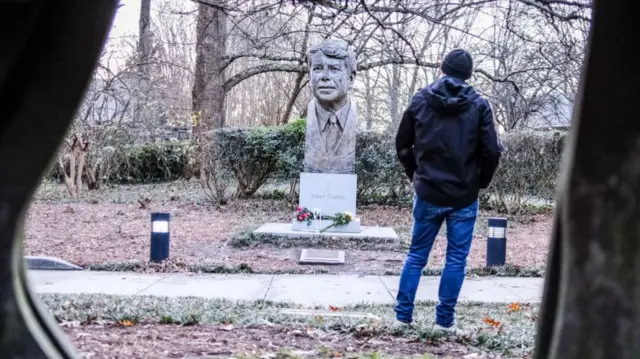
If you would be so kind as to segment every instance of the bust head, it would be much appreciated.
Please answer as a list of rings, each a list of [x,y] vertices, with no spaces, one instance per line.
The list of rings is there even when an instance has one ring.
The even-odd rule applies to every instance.
[[[330,109],[338,109],[348,101],[348,93],[353,83],[356,73],[356,58],[355,53],[346,41],[338,39],[330,39],[322,42],[311,48],[307,57],[310,71],[310,81],[314,96],[323,107]]]

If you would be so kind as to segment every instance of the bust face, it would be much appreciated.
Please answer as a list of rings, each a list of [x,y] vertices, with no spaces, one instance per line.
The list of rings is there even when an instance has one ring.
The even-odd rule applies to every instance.
[[[320,101],[329,104],[341,104],[346,102],[349,89],[350,89],[353,79],[352,75],[349,72],[345,60],[337,58],[332,58],[325,55],[320,51],[314,53],[311,59],[310,78],[314,96]]]

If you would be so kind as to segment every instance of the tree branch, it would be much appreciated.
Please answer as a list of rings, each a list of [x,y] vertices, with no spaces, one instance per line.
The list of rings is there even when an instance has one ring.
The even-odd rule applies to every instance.
[[[578,9],[592,9],[592,3],[590,2],[586,4],[574,1],[550,0],[516,0],[525,4],[533,7],[537,9],[546,14],[558,19],[566,21],[576,20],[580,20],[590,22],[591,20],[590,18],[580,15],[575,11],[571,13],[565,15],[558,12],[554,10],[551,6],[553,4],[557,4],[561,5],[568,6],[578,7]]]
[[[260,65],[247,69],[229,78],[224,84],[224,88],[225,92],[229,92],[234,87],[240,83],[252,77],[263,73],[274,72],[303,73],[307,71],[306,66],[299,63],[294,64],[290,63],[276,63],[274,62]]]

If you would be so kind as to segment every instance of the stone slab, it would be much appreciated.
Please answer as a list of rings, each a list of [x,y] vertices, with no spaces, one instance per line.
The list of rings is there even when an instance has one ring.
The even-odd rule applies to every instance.
[[[517,292],[508,290],[491,279],[475,278],[465,278],[458,301],[479,302],[508,303],[521,301],[526,302],[518,294]],[[440,280],[440,276],[426,276],[421,278],[416,297],[416,301],[438,301],[438,292]],[[394,276],[385,276],[380,278],[394,298],[398,292],[399,278]],[[529,282],[527,278],[516,278],[518,283]],[[539,300],[527,300],[527,302],[539,302]]]
[[[492,277],[491,279],[495,284],[501,288],[503,288],[517,296],[522,302],[541,302],[543,294],[544,282],[544,278],[520,278],[498,277]]]
[[[301,222],[294,218],[292,221],[292,229],[295,231],[309,232],[313,232],[317,233],[321,230],[333,224],[334,221],[330,220],[324,220],[320,221],[316,220],[312,220],[310,225],[306,222]],[[333,227],[326,230],[325,232],[330,233],[357,233],[361,232],[361,226],[359,217],[355,219],[346,225]]]
[[[318,310],[292,309],[286,309],[281,312],[287,315],[294,315],[310,317],[315,317],[319,316],[326,317],[338,317],[360,319],[366,319],[381,320],[381,318],[371,313],[342,311],[340,310],[336,311]]]
[[[135,295],[165,278],[168,275],[146,274],[119,272],[66,271],[27,271],[28,278],[30,287],[40,293],[90,294],[125,295]]]
[[[54,257],[40,256],[25,256],[26,265],[28,269],[35,270],[82,270],[83,268],[74,264],[59,258]]]
[[[183,275],[171,275],[138,293],[140,295],[145,295],[175,297],[195,297],[211,299],[222,299],[247,301],[264,299],[272,279],[273,275],[191,275],[187,276]]]
[[[302,249],[300,258],[299,263],[304,264],[345,264],[345,251],[338,250],[318,249]]]
[[[299,205],[310,210],[319,209],[323,215],[334,215],[335,213],[348,211],[354,215],[356,214],[357,176],[352,174],[303,173],[300,176]]]
[[[385,277],[348,275],[228,275],[151,274],[112,272],[76,271],[43,271],[27,271],[28,286],[36,293],[45,293],[125,295],[147,295],[183,297],[220,298],[231,300],[272,300],[316,307],[325,311],[330,306],[342,307],[366,303],[379,303],[394,304],[400,277],[394,276]],[[538,302],[544,283],[544,278],[512,278],[480,277],[465,280],[462,290],[461,301],[505,303],[518,302]],[[436,301],[440,277],[423,277],[418,292],[417,301]]]
[[[370,239],[378,239],[382,241],[396,241],[400,239],[394,229],[390,227],[377,227],[361,226],[361,231],[358,233],[330,232],[319,233],[315,232],[293,231],[291,223],[266,223],[252,233],[259,235],[262,234],[271,235],[288,238],[312,238],[320,236],[323,237],[333,237],[349,239],[361,239],[365,238]]]
[[[384,285],[377,276],[338,275],[315,275],[311,276],[289,275],[280,275],[275,276],[266,298],[267,300],[277,302],[290,302],[303,305],[324,307],[333,306],[342,307],[346,305],[363,304],[367,303],[372,304],[376,303],[389,304],[394,303],[394,298],[392,298]]]

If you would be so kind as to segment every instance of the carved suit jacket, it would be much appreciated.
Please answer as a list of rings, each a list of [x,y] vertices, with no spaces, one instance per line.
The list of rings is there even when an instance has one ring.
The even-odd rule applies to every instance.
[[[327,148],[326,144],[322,131],[324,129],[318,127],[317,113],[316,109],[317,105],[314,98],[308,105],[307,113],[304,162],[304,171],[310,173],[355,174],[355,153],[357,126],[357,109],[354,103],[351,101],[344,106],[349,106],[347,113],[342,135],[339,139],[337,145],[332,149]]]

